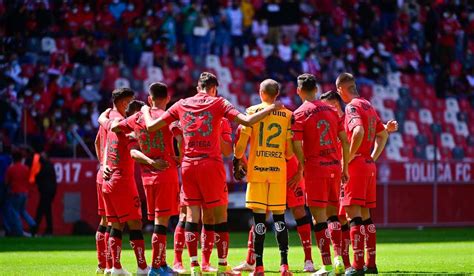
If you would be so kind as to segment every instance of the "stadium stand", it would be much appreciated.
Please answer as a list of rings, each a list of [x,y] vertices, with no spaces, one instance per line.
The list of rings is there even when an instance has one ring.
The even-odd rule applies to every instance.
[[[303,72],[314,73],[321,81],[321,91],[335,89],[333,84],[337,74],[344,71],[352,72],[357,76],[360,94],[372,102],[383,120],[396,119],[400,122],[400,133],[392,135],[387,150],[381,157],[390,160],[433,159],[435,150],[441,158],[474,159],[474,139],[470,136],[474,131],[474,11],[467,1],[450,2],[386,1],[261,1],[180,1],[179,5],[170,1],[54,1],[0,1],[0,24],[2,54],[0,58],[0,120],[2,145],[23,143],[42,144],[54,156],[71,156],[77,142],[71,132],[75,130],[91,149],[95,135],[98,112],[108,106],[111,92],[115,87],[128,86],[136,90],[139,98],[145,98],[144,90],[153,81],[165,81],[169,86],[175,100],[194,94],[195,81],[201,71],[208,70],[217,74],[220,82],[219,93],[242,109],[258,102],[258,83],[267,76],[282,82],[281,101],[290,108],[296,108],[300,102],[295,90],[295,76]],[[80,148],[74,154],[84,155]]]

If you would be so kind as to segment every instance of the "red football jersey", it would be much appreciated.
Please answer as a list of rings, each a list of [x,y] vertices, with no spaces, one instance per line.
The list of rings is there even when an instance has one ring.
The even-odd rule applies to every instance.
[[[341,167],[339,150],[340,146],[338,139],[338,133],[344,131],[343,122],[339,116],[335,108],[330,105],[318,100],[313,101],[305,101],[294,113],[294,121],[292,127],[294,133],[293,140],[298,141],[303,141],[303,148],[306,162],[306,166],[314,166],[323,173],[333,173],[335,169],[340,169]]]
[[[110,120],[103,126],[107,131],[107,165],[113,172],[113,177],[121,178],[126,179],[134,179],[134,162],[130,154],[131,149],[136,146],[136,142],[125,135],[127,134],[122,132],[118,133],[110,131],[112,120],[116,118],[123,119],[123,116],[115,110],[112,110],[109,116]]]
[[[345,129],[347,133],[349,142],[351,141],[353,130],[356,126],[362,126],[364,129],[364,135],[363,140],[357,152],[359,154],[367,158],[370,158],[372,149],[374,145],[375,141],[375,135],[381,131],[385,130],[384,126],[375,110],[370,103],[370,102],[363,98],[355,98],[347,105],[345,109]]]
[[[197,93],[195,96],[180,100],[165,112],[162,118],[169,124],[178,119],[182,128],[185,148],[184,153],[184,159],[200,159],[207,158],[222,159],[220,150],[221,120],[224,117],[232,121],[239,113],[231,103],[220,97],[214,97],[210,96],[205,93]]]
[[[99,142],[99,149],[98,156],[99,164],[99,168],[96,179],[96,182],[102,184],[103,180],[102,173],[102,163],[104,159],[104,153],[105,147],[107,140],[107,132],[105,128],[101,126],[100,125],[98,131],[97,135]]]
[[[29,180],[30,169],[25,165],[21,163],[14,163],[8,167],[5,173],[5,181],[10,187],[11,193],[27,193],[30,187]]]
[[[137,141],[141,151],[147,156],[152,159],[156,159],[160,158],[166,160],[169,164],[169,168],[163,171],[159,171],[148,165],[142,164],[140,163],[143,181],[143,185],[147,185],[158,184],[154,181],[159,177],[160,182],[166,182],[170,173],[174,180],[177,172],[176,163],[174,159],[174,155],[173,135],[169,128],[163,128],[155,132],[148,132],[142,112],[138,112],[133,115],[121,121],[119,125],[120,128],[123,133],[128,133],[132,131],[135,133]],[[164,112],[163,110],[155,108],[151,108],[151,117],[154,119],[160,117]]]

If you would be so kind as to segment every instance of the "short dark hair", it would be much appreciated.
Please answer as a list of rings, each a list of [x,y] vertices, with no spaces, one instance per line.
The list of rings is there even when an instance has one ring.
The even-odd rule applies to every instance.
[[[215,75],[209,72],[202,72],[200,76],[198,82],[198,86],[202,89],[207,89],[219,85],[217,78]]]
[[[316,89],[317,85],[317,80],[315,76],[311,74],[305,73],[303,74],[298,76],[297,81],[298,88],[306,92],[310,92]]]
[[[341,84],[345,82],[351,81],[355,81],[355,79],[353,75],[349,73],[345,72],[339,75],[336,80],[336,85],[337,87]]]
[[[280,90],[280,84],[276,81],[272,79],[266,79],[260,83],[260,89],[267,95],[273,97],[275,97],[279,94]]]
[[[167,85],[163,83],[159,82],[153,82],[149,87],[149,92],[150,96],[154,99],[163,99],[167,97],[168,96],[168,92]]]
[[[142,101],[136,100],[132,100],[128,105],[125,112],[127,117],[132,115],[139,111],[140,111],[141,107],[145,105],[146,104]]]
[[[13,162],[18,162],[22,160],[23,156],[22,152],[20,151],[22,150],[17,149],[13,151],[12,152],[12,158]]]
[[[117,103],[118,101],[128,97],[134,97],[134,92],[132,89],[128,88],[116,88],[118,89],[114,89],[112,93],[112,99],[113,103]]]
[[[320,95],[319,99],[322,100],[327,100],[331,101],[335,100],[340,102],[340,103],[342,102],[342,98],[341,97],[337,92],[333,90],[330,90]]]

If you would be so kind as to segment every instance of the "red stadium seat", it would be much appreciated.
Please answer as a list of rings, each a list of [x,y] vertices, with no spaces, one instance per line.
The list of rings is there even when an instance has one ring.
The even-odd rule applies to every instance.
[[[389,108],[393,110],[396,110],[396,102],[394,100],[390,99],[386,99],[385,101],[384,99],[384,106],[387,108]]]
[[[240,93],[239,95],[238,93],[238,98],[239,104],[245,107],[251,106],[250,97],[244,93]]]
[[[405,86],[410,85],[411,85],[412,80],[412,76],[409,74],[401,74],[401,80],[402,84],[407,85]]]
[[[452,135],[454,136],[454,140],[456,145],[461,147],[464,148],[467,146],[467,139],[464,137],[460,135]]]
[[[430,125],[422,123],[419,123],[418,126],[420,133],[421,133],[427,136],[431,135],[431,129]]]
[[[245,80],[245,74],[242,70],[238,69],[233,69],[231,73],[232,73],[232,77],[234,81],[244,82]]]
[[[368,85],[362,85],[358,87],[360,93],[362,97],[366,98],[367,99],[371,99],[373,95],[373,93],[372,86]]]
[[[466,111],[471,109],[471,107],[468,101],[464,99],[459,99],[458,101],[460,109],[461,110]],[[472,113],[470,114],[474,116],[474,113],[470,112]]]
[[[442,147],[441,149],[440,147],[441,160],[450,160],[454,157],[452,155],[452,150],[448,148],[444,147]]]
[[[241,82],[235,82],[235,81],[229,84],[229,90],[231,93],[239,95],[243,93],[243,83]],[[247,95],[246,97],[248,97]],[[240,97],[239,98],[240,100]]]
[[[400,148],[400,152],[402,157],[409,159],[407,160],[412,160],[414,158],[413,147],[410,147],[407,146]]]
[[[455,129],[453,125],[449,123],[443,123],[442,126],[443,132],[446,132],[454,134],[455,133]]]
[[[328,83],[323,83],[321,89],[322,89],[321,93],[324,93],[330,90],[334,90],[336,89],[334,84]]]
[[[404,135],[403,137],[404,147],[407,148],[412,148],[416,145],[416,141],[414,136],[408,135]]]
[[[464,148],[465,156],[470,158],[473,159],[474,159],[474,147],[471,147],[469,146]]]
[[[413,109],[409,109],[406,114],[406,118],[407,120],[411,120],[417,122],[419,122],[419,119],[418,112]]]

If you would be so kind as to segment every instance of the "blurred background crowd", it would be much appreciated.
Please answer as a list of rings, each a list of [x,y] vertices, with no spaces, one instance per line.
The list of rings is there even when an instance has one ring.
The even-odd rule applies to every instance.
[[[157,1],[120,0],[76,1],[32,0],[28,1],[0,1],[0,140],[4,148],[12,144],[25,143],[42,148],[52,156],[86,156],[86,151],[76,145],[82,141],[91,148],[95,137],[99,112],[109,106],[111,91],[117,86],[131,86],[140,98],[144,98],[149,81],[161,80],[168,84],[173,95],[173,101],[194,94],[197,76],[204,70],[213,70],[206,60],[209,55],[217,56],[220,64],[232,73],[228,91],[234,96],[229,99],[241,108],[252,104],[251,95],[256,93],[258,82],[269,77],[282,83],[281,100],[292,109],[300,103],[295,91],[295,78],[303,72],[315,74],[321,81],[323,90],[333,89],[336,76],[342,72],[353,72],[361,88],[388,84],[387,74],[398,72],[415,82],[421,78],[428,88],[433,88],[437,97],[455,96],[472,105],[474,98],[474,7],[470,1],[341,0],[337,1],[323,0],[259,0]],[[403,117],[397,117],[403,125]]]

